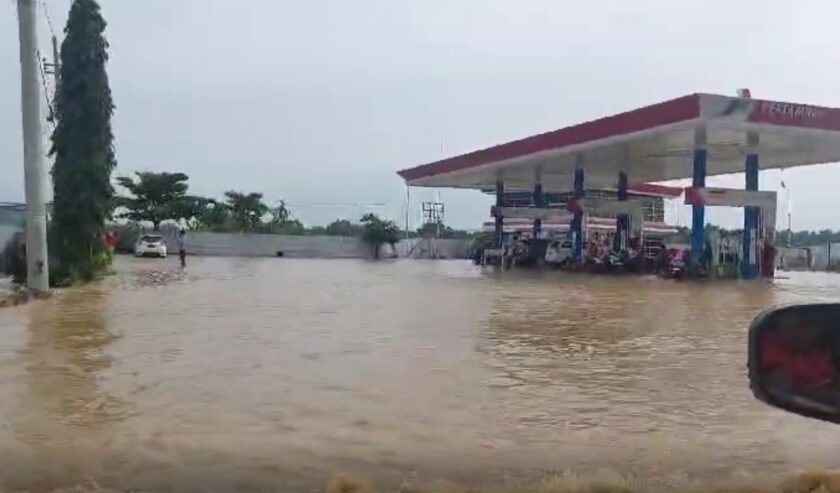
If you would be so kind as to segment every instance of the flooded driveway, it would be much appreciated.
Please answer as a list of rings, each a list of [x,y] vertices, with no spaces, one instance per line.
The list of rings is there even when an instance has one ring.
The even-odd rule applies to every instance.
[[[0,310],[0,419],[0,485],[12,488],[46,488],[90,479],[100,484],[149,489],[307,489],[342,471],[394,484],[408,477],[476,481],[570,469],[584,473],[605,469],[646,477],[689,477],[708,474],[783,473],[802,466],[839,466],[840,428],[769,409],[752,398],[746,382],[746,326],[757,311],[775,303],[840,298],[840,275],[804,273],[771,283],[678,283],[649,278],[597,278],[556,273],[483,271],[466,262],[192,258],[185,274],[174,260],[117,259],[118,274],[101,283],[60,293],[51,300]]]

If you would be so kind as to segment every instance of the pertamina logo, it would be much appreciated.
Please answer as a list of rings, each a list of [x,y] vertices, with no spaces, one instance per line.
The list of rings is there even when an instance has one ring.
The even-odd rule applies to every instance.
[[[737,98],[735,99],[731,99],[728,104],[723,110],[720,115],[726,117],[734,117],[743,116],[745,117],[749,114],[752,107],[752,100],[745,98]]]
[[[823,116],[824,111],[820,108],[812,106],[786,103],[772,102],[762,102],[760,110],[762,113],[769,116],[791,118],[800,118],[804,119],[817,118]]]

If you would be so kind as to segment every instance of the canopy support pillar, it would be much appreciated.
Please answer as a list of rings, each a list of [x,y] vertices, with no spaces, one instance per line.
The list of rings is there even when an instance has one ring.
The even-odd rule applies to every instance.
[[[571,224],[572,242],[572,258],[574,262],[579,263],[583,260],[583,211],[578,203],[574,212]],[[584,198],[585,194],[585,190],[584,186],[585,176],[584,170],[581,165],[582,163],[579,157],[578,163],[574,172],[574,181],[573,196],[576,200]]]
[[[613,243],[613,250],[619,252],[627,248],[628,239],[627,237],[629,229],[629,216],[626,214],[618,214],[616,221],[616,232]],[[624,170],[618,173],[618,201],[628,201],[628,194],[627,190],[628,186],[628,175]]]
[[[502,248],[504,241],[504,222],[503,217],[499,214],[495,214],[495,239],[497,248]],[[496,200],[495,202],[497,207],[502,207],[504,204],[504,182],[500,177],[496,182]]]
[[[697,268],[701,266],[705,244],[704,232],[705,222],[705,206],[701,203],[694,203],[692,207],[691,255],[691,262],[693,267]],[[692,186],[696,188],[701,188],[705,187],[706,177],[707,152],[706,143],[706,132],[703,127],[695,132],[695,148],[693,158],[693,175]]]
[[[535,181],[532,201],[535,208],[543,208],[546,206],[542,183],[542,172],[541,168],[537,168],[535,172]],[[538,239],[540,236],[542,228],[542,219],[536,218],[533,222],[533,236],[534,240]]]
[[[741,274],[744,279],[756,279],[758,275],[758,266],[757,253],[759,218],[760,211],[759,207],[744,207],[744,227],[742,251]],[[759,160],[757,152],[758,134],[748,134],[748,144],[749,152],[746,157],[745,170],[745,189],[749,191],[758,191]]]

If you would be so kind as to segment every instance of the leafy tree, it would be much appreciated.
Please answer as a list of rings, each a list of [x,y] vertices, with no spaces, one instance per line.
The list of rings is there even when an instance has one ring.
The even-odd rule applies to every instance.
[[[217,201],[211,198],[187,195],[180,200],[173,204],[172,210],[171,219],[176,220],[184,219],[192,227],[196,226],[209,209],[215,208],[219,205]]]
[[[275,207],[265,207],[268,215],[268,220],[262,229],[264,232],[271,233],[275,233],[287,227],[290,230],[306,229],[301,222],[296,220],[291,220],[291,215],[283,200],[280,200],[279,204]]]
[[[371,213],[367,213],[361,219],[363,230],[362,238],[371,248],[374,259],[379,259],[380,255],[381,245],[387,243],[393,245],[399,240],[399,227],[392,221],[382,219]]]
[[[442,223],[437,223],[429,222],[422,225],[417,231],[417,235],[421,237],[435,237],[447,239],[466,239],[470,238],[470,232],[463,230],[457,230],[447,226]]]
[[[206,201],[203,208],[200,211],[198,215],[194,216],[196,220],[195,229],[205,229],[218,232],[230,230],[232,225],[231,214],[230,208],[225,204],[212,199],[205,199]]]
[[[495,247],[496,241],[495,233],[480,231],[471,235],[471,240],[469,248],[470,256],[473,257],[477,256],[480,258],[482,252],[486,249]]]
[[[307,229],[301,221],[293,218],[284,201],[280,200],[277,206],[268,208],[268,219],[259,227],[261,232],[273,234],[296,235],[300,236],[307,234]]]
[[[230,210],[232,220],[236,227],[243,231],[253,231],[257,230],[262,221],[264,216],[269,212],[269,208],[262,200],[264,194],[258,193],[244,193],[233,191],[229,191],[225,193],[226,203]]]
[[[108,59],[108,44],[103,35],[106,24],[96,0],[74,0],[71,6],[61,48],[60,81],[56,96],[56,127],[53,133],[50,153],[55,158],[52,174],[54,190],[53,218],[50,232],[53,260],[56,265],[53,277],[56,283],[65,283],[77,280],[89,280],[108,267],[110,259],[101,240],[101,235],[113,210],[113,188],[111,184],[111,174],[116,165],[110,121],[114,108],[105,66]]]
[[[291,219],[279,225],[275,225],[269,233],[279,234],[301,236],[306,234],[307,230],[303,223],[296,219]]]
[[[188,188],[188,175],[179,172],[173,173],[138,172],[132,177],[118,177],[117,182],[130,193],[133,197],[118,197],[117,204],[129,210],[121,216],[134,221],[147,221],[152,223],[154,230],[158,230],[161,222],[167,220],[189,219],[200,213],[206,199],[195,197],[188,197],[186,193]]]
[[[823,245],[830,243],[840,242],[840,231],[836,231],[824,229],[819,231],[789,231],[785,230],[776,232],[776,242],[780,245],[787,245],[789,239],[792,246],[802,247],[807,246],[812,246]]]
[[[360,225],[351,223],[351,222],[345,219],[340,219],[334,221],[325,227],[325,234],[333,236],[346,236],[350,237],[357,236],[362,236],[363,229]]]

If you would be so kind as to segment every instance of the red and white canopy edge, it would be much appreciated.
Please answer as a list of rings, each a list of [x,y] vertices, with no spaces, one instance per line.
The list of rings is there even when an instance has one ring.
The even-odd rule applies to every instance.
[[[403,170],[397,173],[411,186],[477,189],[493,189],[499,175],[504,179],[506,190],[531,190],[537,169],[541,169],[543,188],[548,191],[565,191],[571,188],[575,166],[582,166],[586,173],[586,188],[614,188],[619,171],[627,171],[631,181],[638,183],[677,180],[691,177],[697,130],[705,129],[708,153],[707,176],[743,172],[748,151],[758,153],[760,169],[782,168],[840,161],[840,109],[811,105],[765,100],[709,94],[693,94],[668,101]],[[748,146],[747,134],[758,135],[758,145]]]

